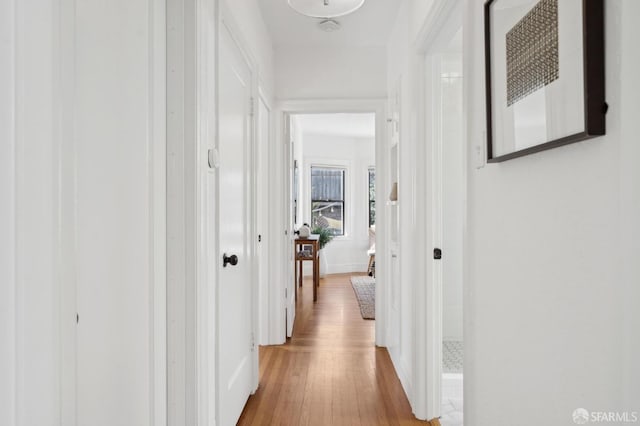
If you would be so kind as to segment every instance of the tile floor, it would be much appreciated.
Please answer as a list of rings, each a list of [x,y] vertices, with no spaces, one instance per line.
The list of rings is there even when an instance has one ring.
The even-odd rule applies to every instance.
[[[463,426],[463,374],[455,374],[445,373],[443,374],[442,387],[442,395],[443,399],[442,404],[442,408],[440,422],[442,426]]]
[[[462,373],[463,369],[463,353],[464,347],[462,341],[449,341],[445,340],[443,343],[443,373]]]

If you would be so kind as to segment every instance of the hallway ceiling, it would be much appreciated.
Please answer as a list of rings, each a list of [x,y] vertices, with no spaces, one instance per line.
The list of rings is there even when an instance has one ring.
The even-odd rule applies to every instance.
[[[257,0],[273,41],[275,48],[283,46],[336,47],[378,47],[386,45],[399,8],[402,2],[398,0],[366,0],[363,6],[352,14],[336,19],[342,26],[341,30],[330,33],[322,31],[318,26],[319,19],[309,18],[298,13],[289,7],[286,0]]]

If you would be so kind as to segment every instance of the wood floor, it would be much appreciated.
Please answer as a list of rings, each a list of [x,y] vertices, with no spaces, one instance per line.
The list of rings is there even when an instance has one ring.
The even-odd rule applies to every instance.
[[[311,279],[307,279],[298,294],[297,313],[293,336],[285,345],[260,347],[260,384],[257,393],[250,397],[238,424],[247,425],[429,425],[429,423],[416,420],[393,367],[387,351],[374,345],[374,321],[362,319],[348,275],[333,275],[321,280],[317,303],[313,304]]]

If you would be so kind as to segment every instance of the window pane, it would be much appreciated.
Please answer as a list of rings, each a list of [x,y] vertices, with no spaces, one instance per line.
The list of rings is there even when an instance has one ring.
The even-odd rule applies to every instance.
[[[345,169],[328,167],[311,167],[311,221],[312,227],[320,226],[327,229],[334,235],[344,235],[344,201]]]
[[[369,226],[375,225],[376,216],[375,205],[375,169],[371,168],[369,171]]]
[[[311,200],[321,200],[344,201],[344,169],[311,167]]]
[[[336,202],[314,201],[312,204],[311,224],[313,229],[318,226],[328,229],[333,235],[344,235],[344,202]]]

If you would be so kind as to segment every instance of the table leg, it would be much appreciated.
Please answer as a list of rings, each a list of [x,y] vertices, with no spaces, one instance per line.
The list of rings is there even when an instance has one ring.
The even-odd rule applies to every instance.
[[[317,301],[317,295],[319,284],[319,258],[317,254],[316,254],[313,261],[313,281],[314,297],[314,301]]]
[[[316,271],[316,263],[314,259],[313,264],[313,278],[312,276],[313,298],[314,302],[317,301],[317,295],[316,276],[317,278]]]

